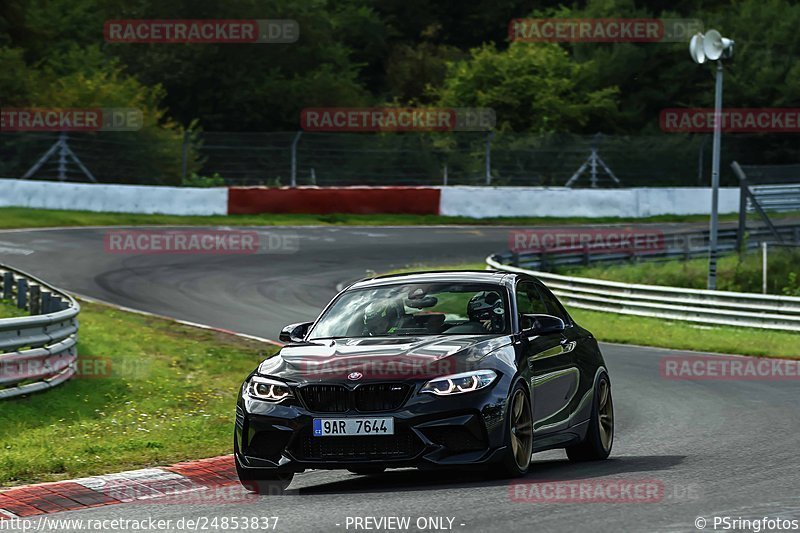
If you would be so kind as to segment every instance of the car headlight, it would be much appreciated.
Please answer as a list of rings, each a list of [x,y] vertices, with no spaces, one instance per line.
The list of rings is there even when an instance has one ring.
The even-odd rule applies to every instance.
[[[428,381],[421,389],[420,393],[431,393],[440,396],[458,394],[475,391],[484,388],[488,386],[497,378],[497,374],[491,370],[478,370],[452,375],[444,376]]]
[[[287,384],[280,381],[262,377],[254,376],[247,385],[246,391],[247,395],[253,398],[266,401],[277,403],[285,399],[294,397],[291,390]]]

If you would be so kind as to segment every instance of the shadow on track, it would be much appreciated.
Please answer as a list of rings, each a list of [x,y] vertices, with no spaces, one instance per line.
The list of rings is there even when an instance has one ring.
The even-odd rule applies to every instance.
[[[684,460],[686,456],[623,456],[611,458],[605,461],[585,463],[572,463],[567,460],[552,460],[534,461],[528,474],[524,477],[512,479],[498,479],[485,470],[475,469],[445,470],[419,470],[413,469],[391,470],[379,475],[367,476],[348,474],[346,479],[288,490],[288,493],[296,495],[312,495],[342,493],[371,493],[452,489],[500,487],[516,482],[525,481],[533,482],[562,480],[566,481],[604,477],[613,477],[623,474],[668,470],[678,465]]]

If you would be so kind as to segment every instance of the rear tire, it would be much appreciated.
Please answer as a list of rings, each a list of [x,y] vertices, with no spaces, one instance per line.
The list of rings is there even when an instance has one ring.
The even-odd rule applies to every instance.
[[[530,465],[533,447],[533,433],[532,414],[530,401],[522,385],[518,382],[514,387],[509,397],[508,408],[508,415],[506,421],[506,449],[500,464],[500,470],[499,474],[503,477],[519,477],[527,473]]]
[[[609,457],[613,445],[614,433],[614,417],[610,381],[604,373],[599,379],[595,390],[592,411],[586,436],[581,443],[566,448],[567,455],[570,460],[576,462],[603,460]]]

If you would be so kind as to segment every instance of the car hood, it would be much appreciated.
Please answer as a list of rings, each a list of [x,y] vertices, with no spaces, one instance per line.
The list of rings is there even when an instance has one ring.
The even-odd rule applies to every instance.
[[[346,381],[353,382],[430,379],[438,376],[463,372],[475,368],[486,355],[511,342],[508,335],[460,335],[455,336],[379,337],[322,340],[284,346],[279,353],[263,362],[258,369],[259,374],[275,376],[291,382],[305,382]]]

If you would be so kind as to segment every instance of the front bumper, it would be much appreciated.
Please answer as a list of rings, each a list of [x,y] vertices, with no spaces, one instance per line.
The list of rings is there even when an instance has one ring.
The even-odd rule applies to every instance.
[[[488,389],[449,397],[439,397],[428,394],[418,394],[416,388],[400,409],[387,412],[366,413],[351,411],[336,413],[312,412],[299,402],[292,404],[273,404],[240,395],[237,406],[235,441],[236,458],[241,468],[287,472],[300,472],[307,469],[342,469],[368,466],[429,468],[490,463],[496,461],[505,444],[504,425],[506,394],[496,384]],[[394,417],[395,434],[390,436],[313,437],[312,432],[313,418],[384,417]]]

